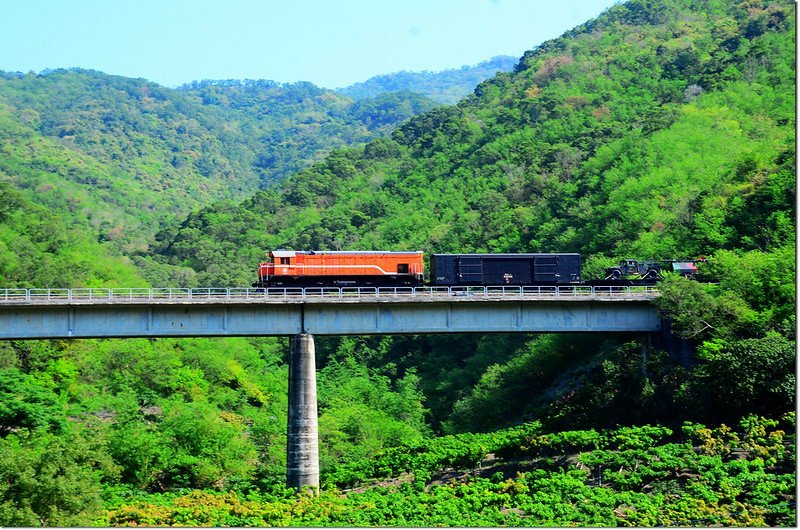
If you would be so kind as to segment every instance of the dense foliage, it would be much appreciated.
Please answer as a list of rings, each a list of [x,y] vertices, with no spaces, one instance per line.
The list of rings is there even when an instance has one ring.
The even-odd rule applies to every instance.
[[[315,161],[321,160],[333,149],[360,144],[387,133],[396,125],[413,116],[433,108],[436,103],[422,95],[404,90],[376,92],[368,98],[356,101],[306,82],[283,84],[270,81],[244,80],[192,82],[178,89],[204,111],[220,113],[226,121],[223,131],[233,128],[239,135],[234,145],[248,144],[255,157],[250,162],[250,169],[259,174],[262,184],[278,181]]]
[[[285,478],[287,368],[284,360],[285,340],[274,339],[176,340],[138,340],[59,342],[22,342],[0,345],[0,452],[4,452],[0,483],[12,489],[0,490],[0,524],[7,526],[37,515],[52,525],[68,525],[90,516],[87,506],[100,507],[99,491],[106,497],[127,491],[160,492],[190,488],[237,489],[281,485]],[[324,470],[357,458],[369,458],[380,450],[429,435],[416,378],[411,372],[393,381],[355,363],[346,342],[319,375],[319,404],[321,432],[321,462]],[[51,480],[44,473],[64,473],[56,468],[46,471],[36,459],[50,459],[76,469],[60,499],[27,509],[19,502],[25,495],[10,485]]]
[[[794,438],[778,428],[778,421],[753,416],[742,419],[739,431],[723,425],[714,430],[688,422],[678,432],[665,427],[627,427],[606,431],[583,430],[545,434],[537,432],[537,425],[484,435],[443,437],[422,446],[404,446],[359,464],[358,471],[380,476],[411,472],[393,483],[350,491],[343,495],[333,488],[316,497],[296,497],[289,492],[222,494],[198,491],[182,495],[156,496],[130,502],[122,501],[108,512],[104,524],[132,526],[428,526],[432,525],[467,526],[790,526],[794,521]],[[485,459],[490,450],[516,456],[515,460]],[[341,473],[328,478],[334,482],[341,481]]]
[[[5,182],[0,181],[0,283],[4,288],[17,287],[125,287],[146,285],[130,258],[116,256],[90,235],[80,223],[73,222],[34,202]]]
[[[281,85],[271,81],[201,82],[171,90],[149,82],[78,69],[47,71],[38,74],[0,73],[0,181],[10,182],[35,202],[83,224],[100,238],[127,253],[146,248],[155,230],[165,220],[184,215],[209,202],[225,198],[241,199],[326,155],[331,149],[362,143],[387,133],[390,127],[435,105],[421,95],[408,93],[384,94],[357,102],[307,83]]]
[[[708,258],[697,282],[668,276],[658,304],[672,331],[662,336],[491,335],[317,338],[322,492],[317,498],[284,490],[287,367],[285,339],[234,339],[12,342],[0,344],[0,525],[553,526],[791,526],[795,521],[795,373],[795,40],[792,7],[776,0],[631,0],[527,53],[514,69],[483,82],[457,106],[437,107],[420,95],[401,92],[355,101],[305,83],[284,85],[263,81],[207,81],[173,89],[82,70],[0,77],[0,286],[249,285],[257,262],[268,249],[418,249],[426,251],[573,251],[583,253],[585,276],[595,276],[619,258]]]
[[[498,56],[473,66],[464,66],[458,69],[450,69],[439,72],[410,72],[404,71],[391,74],[375,76],[363,82],[356,83],[347,87],[337,90],[337,92],[358,100],[363,98],[374,97],[386,92],[410,91],[422,94],[440,103],[454,104],[466,96],[472,93],[476,85],[500,72],[511,72],[518,59],[508,56]]]

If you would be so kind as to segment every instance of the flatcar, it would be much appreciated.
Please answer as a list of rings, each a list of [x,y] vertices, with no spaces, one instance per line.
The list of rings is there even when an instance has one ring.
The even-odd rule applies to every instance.
[[[527,253],[507,254],[431,254],[431,264],[430,283],[434,285],[465,286],[536,285],[575,285],[581,283],[581,255],[576,253]]]
[[[422,285],[424,272],[423,253],[419,251],[402,252],[386,251],[307,251],[275,250],[268,253],[268,260],[259,264],[257,282],[252,285],[259,288],[295,286],[393,286],[415,286]]]

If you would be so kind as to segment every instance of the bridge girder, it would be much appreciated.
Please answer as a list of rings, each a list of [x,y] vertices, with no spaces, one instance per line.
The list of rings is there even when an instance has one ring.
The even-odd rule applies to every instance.
[[[559,332],[653,332],[661,330],[661,320],[655,308],[647,301],[576,301],[485,301],[479,302],[375,303],[233,304],[229,303],[112,305],[0,306],[0,339],[101,338],[222,336],[288,336],[304,333],[323,335],[417,334],[428,333]]]

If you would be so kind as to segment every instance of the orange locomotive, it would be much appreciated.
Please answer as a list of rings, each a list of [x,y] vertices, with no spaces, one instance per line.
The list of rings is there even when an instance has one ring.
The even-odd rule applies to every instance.
[[[268,254],[269,260],[258,265],[258,281],[252,285],[259,288],[293,286],[377,286],[386,285],[397,286],[408,285],[413,286],[422,285],[424,268],[422,252],[358,251],[303,251],[275,250]]]

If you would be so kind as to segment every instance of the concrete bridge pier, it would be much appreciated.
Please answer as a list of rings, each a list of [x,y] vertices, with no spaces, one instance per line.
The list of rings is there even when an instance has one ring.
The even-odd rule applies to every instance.
[[[305,333],[291,336],[290,345],[288,403],[287,454],[287,487],[299,489],[306,485],[319,489],[318,424],[315,360],[315,346],[312,334]]]

